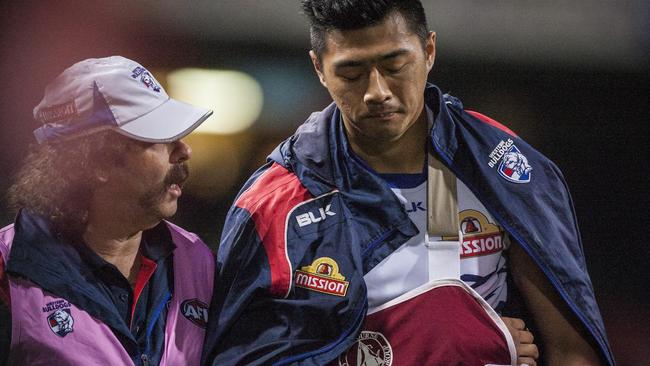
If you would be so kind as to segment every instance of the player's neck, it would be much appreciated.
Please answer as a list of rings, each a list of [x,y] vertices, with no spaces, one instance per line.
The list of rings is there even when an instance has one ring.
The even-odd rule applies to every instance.
[[[421,173],[425,159],[427,127],[426,113],[423,112],[416,122],[399,138],[393,141],[385,142],[374,140],[367,141],[362,138],[356,138],[352,135],[348,135],[351,147],[355,154],[365,161],[372,169],[379,173],[397,173],[408,174]]]

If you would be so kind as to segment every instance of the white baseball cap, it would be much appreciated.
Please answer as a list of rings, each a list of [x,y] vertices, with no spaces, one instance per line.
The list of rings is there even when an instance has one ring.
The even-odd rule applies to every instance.
[[[43,99],[33,110],[34,119],[44,124],[33,132],[39,143],[59,141],[107,129],[111,129],[134,139],[147,142],[160,143],[175,141],[190,133],[212,114],[211,110],[184,103],[170,98],[152,74],[139,64],[122,56],[113,56],[105,58],[87,59],[77,63],[66,69],[46,87]]]

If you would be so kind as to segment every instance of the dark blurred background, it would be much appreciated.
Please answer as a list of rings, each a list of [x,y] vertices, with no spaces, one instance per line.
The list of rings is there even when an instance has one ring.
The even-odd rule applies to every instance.
[[[477,110],[504,123],[556,162],[564,173],[572,191],[591,275],[619,365],[647,365],[650,359],[649,250],[646,242],[648,181],[646,163],[650,97],[650,3],[640,0],[618,1],[502,1],[446,0],[425,3],[430,28],[438,33],[437,60],[429,80],[461,99],[468,109]],[[201,235],[213,248],[217,247],[224,217],[240,185],[264,160],[267,154],[313,111],[321,109],[331,101],[313,73],[307,53],[309,49],[308,28],[297,1],[266,1],[244,0],[182,2],[169,0],[64,1],[7,1],[0,3],[0,168],[0,224],[11,223],[14,215],[6,210],[4,195],[37,127],[30,113],[42,96],[44,85],[72,63],[87,58],[119,54],[136,60],[152,70],[160,82],[178,99],[193,99],[184,90],[200,90],[199,103],[212,95],[214,108],[248,112],[249,127],[236,120],[242,116],[214,114],[212,122],[235,124],[229,132],[193,134],[187,138],[194,150],[191,180],[181,199],[180,209],[173,221]],[[185,68],[213,71],[191,78],[177,71]],[[226,88],[218,92],[198,83],[206,81]],[[177,78],[186,86],[171,86]]]

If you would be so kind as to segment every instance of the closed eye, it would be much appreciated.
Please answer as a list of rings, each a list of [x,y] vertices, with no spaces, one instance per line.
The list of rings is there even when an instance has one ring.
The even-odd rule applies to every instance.
[[[409,63],[404,63],[396,66],[395,65],[391,65],[391,67],[384,67],[384,70],[388,73],[392,74],[396,74],[404,70],[405,66]]]
[[[360,79],[360,75],[354,76],[346,76],[340,75],[340,79],[341,78],[346,81],[351,82],[355,81],[359,79]]]

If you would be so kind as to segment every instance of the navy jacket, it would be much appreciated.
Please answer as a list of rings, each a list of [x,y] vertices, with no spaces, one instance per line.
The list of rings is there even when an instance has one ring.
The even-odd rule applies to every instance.
[[[338,108],[333,104],[322,111],[315,113],[272,153],[267,164],[257,171],[244,186],[228,214],[217,259],[217,277],[203,359],[207,365],[323,365],[335,359],[355,341],[367,309],[367,292],[362,277],[418,231],[389,187],[352,158]],[[467,112],[456,98],[442,94],[437,87],[428,84],[424,101],[436,115],[430,138],[434,152],[478,198],[503,227],[535,261],[593,339],[606,363],[613,365],[614,361],[587,271],[580,237],[569,192],[559,169],[549,160],[507,129],[480,115]],[[335,265],[346,286],[346,293],[333,291],[314,282],[307,286],[300,276],[322,258]],[[511,172],[501,164],[511,147],[529,163],[522,175],[506,178]]]

